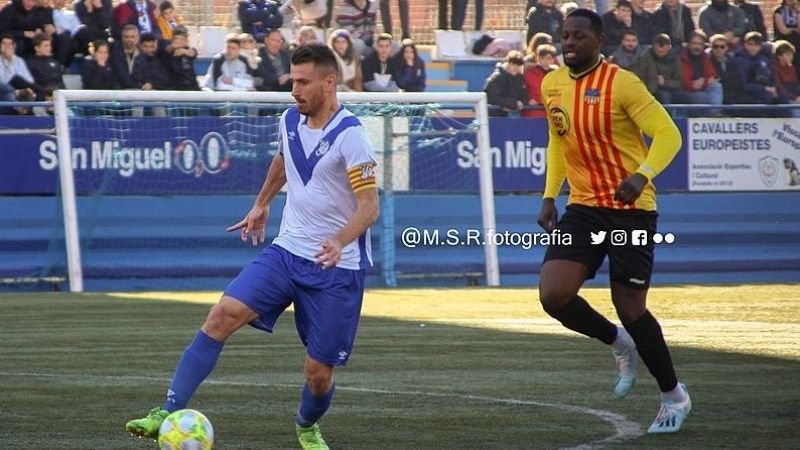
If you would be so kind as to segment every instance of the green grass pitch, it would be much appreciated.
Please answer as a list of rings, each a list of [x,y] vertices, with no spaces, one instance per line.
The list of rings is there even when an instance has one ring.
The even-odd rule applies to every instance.
[[[657,385],[642,365],[636,389],[623,401],[612,395],[613,367],[609,349],[598,343],[568,332],[542,312],[533,289],[372,290],[367,292],[359,335],[350,364],[337,373],[337,392],[332,409],[320,424],[332,449],[483,449],[622,448],[631,449],[800,448],[800,285],[752,285],[717,287],[678,286],[653,288],[649,306],[661,322],[681,379],[688,385],[695,405],[681,433],[670,436],[644,435],[658,408]],[[111,449],[154,449],[154,442],[129,437],[123,423],[161,404],[176,362],[219,294],[207,293],[87,294],[0,294],[0,448],[12,450]],[[292,419],[300,394],[303,353],[290,312],[285,313],[272,336],[246,327],[228,342],[212,376],[197,392],[190,407],[203,411],[216,427],[218,449],[296,449]],[[607,289],[585,289],[583,293],[602,313],[613,314]]]

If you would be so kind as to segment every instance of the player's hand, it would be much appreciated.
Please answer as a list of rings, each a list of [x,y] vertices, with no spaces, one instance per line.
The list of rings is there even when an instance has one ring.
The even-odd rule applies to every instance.
[[[643,175],[639,173],[634,173],[621,182],[615,191],[614,196],[614,200],[627,204],[633,204],[637,198],[638,199],[648,182],[647,178]]]
[[[263,208],[259,206],[254,206],[246,216],[239,222],[227,228],[226,231],[229,232],[240,230],[240,236],[241,240],[246,242],[249,236],[254,247],[265,241],[265,229],[266,223],[269,213],[269,207]]]
[[[548,232],[552,231],[555,227],[558,221],[558,212],[555,204],[555,200],[551,198],[545,198],[543,201],[538,221],[537,223],[545,230]]]
[[[336,266],[341,258],[342,243],[337,238],[329,238],[323,242],[321,250],[316,255],[315,253],[316,262],[321,265],[323,269],[328,269]]]

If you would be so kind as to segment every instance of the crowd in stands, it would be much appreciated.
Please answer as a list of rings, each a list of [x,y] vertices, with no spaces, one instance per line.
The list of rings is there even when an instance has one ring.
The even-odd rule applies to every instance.
[[[63,75],[77,57],[81,63],[80,76],[83,89],[291,91],[290,60],[293,50],[306,43],[323,40],[321,30],[340,64],[340,89],[344,91],[424,91],[426,86],[426,68],[411,37],[408,0],[398,0],[401,29],[400,39],[392,38],[390,0],[239,0],[237,10],[242,32],[226,35],[223,51],[213,56],[205,74],[194,73],[198,51],[191,47],[187,25],[171,1],[131,0],[74,0],[69,6],[65,0],[13,0],[0,9],[0,99],[6,101],[48,100],[54,90],[65,87]],[[720,104],[785,104],[798,102],[800,91],[796,45],[800,44],[800,7],[797,0],[785,0],[774,12],[774,41],[769,41],[761,8],[744,0],[711,0],[694,13],[680,0],[664,0],[658,9],[648,12],[642,0],[620,0],[602,15],[605,37],[604,55],[616,64],[635,72],[658,99],[665,103]],[[543,111],[529,107],[540,103],[539,87],[545,74],[559,65],[564,16],[580,5],[571,1],[559,4],[554,0],[527,0],[527,48],[521,52],[505,48],[490,39],[481,44],[503,58],[485,84],[490,104],[498,106],[498,115],[521,110],[525,116],[541,116]],[[468,0],[452,0],[452,17],[448,17],[448,1],[439,0],[439,28],[462,30]],[[482,28],[483,0],[475,0],[475,28]],[[281,29],[297,30],[288,43]],[[596,1],[597,8],[606,9],[606,2]],[[378,18],[383,22],[383,33],[378,33]]]
[[[157,4],[149,0],[125,0],[113,6],[112,0],[76,0],[69,6],[65,0],[13,0],[0,10],[0,100],[21,102],[50,100],[54,90],[65,87],[63,76],[76,57],[80,57],[80,77],[82,89],[200,90],[241,91],[291,91],[292,85],[289,74],[291,54],[298,46],[320,40],[316,27],[332,21],[338,28],[331,32],[327,43],[334,51],[340,63],[340,90],[347,91],[424,91],[426,84],[425,66],[410,38],[407,0],[401,0],[402,43],[397,43],[389,33],[376,34],[377,7],[373,0],[343,0],[335,6],[323,0],[287,0],[280,4],[270,0],[240,0],[237,9],[242,32],[227,34],[223,51],[213,56],[206,75],[200,77],[194,72],[198,50],[191,47],[187,28],[172,2],[164,0]],[[287,43],[281,30],[287,23],[298,28],[294,39]],[[30,107],[0,108],[0,113],[30,113]],[[388,1],[386,7],[382,17],[389,22]]]
[[[691,10],[680,0],[665,0],[656,11],[648,11],[643,6],[643,0],[618,0],[613,9],[602,14],[605,38],[604,56],[611,61],[637,74],[652,94],[665,104],[695,104],[708,105],[739,104],[788,104],[800,102],[799,65],[797,46],[800,42],[800,7],[797,0],[785,0],[774,12],[774,41],[769,41],[762,12],[758,6],[739,0],[732,4],[727,0],[710,0],[698,10],[696,25]],[[541,99],[539,90],[544,73],[558,67],[552,55],[560,50],[560,34],[566,12],[577,5],[566,3],[558,8],[553,0],[538,0],[529,9],[527,17],[529,43],[526,56],[511,51],[487,80],[485,90],[490,104],[500,107],[493,112],[497,115],[515,114],[521,111],[523,115],[542,115],[542,111],[531,110],[527,105],[538,105]],[[720,111],[711,109],[710,115],[722,115]],[[746,115],[746,111],[737,111],[736,115]]]

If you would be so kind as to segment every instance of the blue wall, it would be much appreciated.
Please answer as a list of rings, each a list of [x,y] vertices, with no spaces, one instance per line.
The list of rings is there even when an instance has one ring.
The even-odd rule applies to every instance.
[[[91,290],[172,289],[220,289],[259,251],[225,233],[224,228],[238,220],[251,206],[252,196],[176,197],[79,197],[86,287]],[[790,192],[702,194],[668,194],[659,196],[659,230],[677,235],[675,244],[657,246],[654,284],[697,283],[800,282],[800,196]],[[476,280],[483,284],[482,275],[466,277],[464,273],[483,274],[483,248],[478,245],[406,248],[400,247],[400,232],[407,226],[439,230],[481,228],[478,196],[395,196],[396,269],[400,286],[437,285],[464,285]],[[0,277],[64,274],[63,236],[58,199],[51,197],[0,198],[0,226],[4,231],[0,240]],[[510,195],[496,197],[498,231],[539,231],[534,223],[540,206],[539,195]],[[544,249],[537,247],[527,250],[520,248],[501,248],[499,252],[503,285],[535,285]],[[373,242],[376,265],[369,273],[369,285],[380,285],[383,266],[381,236],[384,231],[380,223],[373,227]],[[272,210],[268,229],[273,235],[277,230],[282,202],[279,198]],[[591,284],[607,284],[607,274],[605,266]]]

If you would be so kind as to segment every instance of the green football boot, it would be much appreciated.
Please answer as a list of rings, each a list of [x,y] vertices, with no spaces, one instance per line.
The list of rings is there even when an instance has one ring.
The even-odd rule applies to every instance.
[[[329,448],[322,437],[318,424],[315,424],[309,427],[303,427],[296,423],[296,432],[298,440],[303,450],[329,450]]]
[[[156,407],[151,410],[146,417],[139,419],[129,421],[126,425],[126,430],[130,433],[137,436],[155,439],[158,439],[159,430],[163,422],[170,413],[160,407]]]

